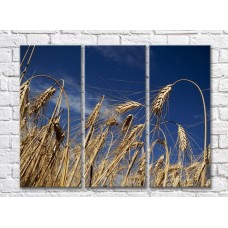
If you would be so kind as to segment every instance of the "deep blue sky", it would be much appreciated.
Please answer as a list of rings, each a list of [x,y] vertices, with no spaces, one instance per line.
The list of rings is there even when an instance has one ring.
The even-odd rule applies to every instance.
[[[208,120],[210,119],[210,65],[210,46],[150,46],[150,78],[151,98],[154,94],[154,91],[166,85],[174,82],[179,79],[184,78],[192,80],[198,84],[203,91],[206,103],[208,116]],[[198,124],[203,121],[203,114],[202,101],[198,90],[192,85],[186,82],[182,82],[175,85],[170,95],[169,102],[169,109],[167,119],[177,122],[185,127],[189,135],[193,137],[199,147],[191,139],[192,146],[195,150],[195,153],[203,152],[199,149],[203,147],[203,137],[204,127],[203,123],[191,128],[190,125]],[[169,124],[169,129],[172,134],[174,139],[176,139],[176,127]],[[208,143],[210,143],[210,122],[208,121]],[[168,143],[172,143],[170,139]]]
[[[88,114],[98,101],[102,95],[105,95],[106,107],[112,106],[117,103],[124,102],[128,100],[132,100],[142,102],[144,105],[145,99],[145,46],[87,46],[86,51],[86,114]],[[145,110],[143,108],[138,115],[142,118],[141,123],[143,123],[145,114]]]
[[[57,79],[64,79],[65,84],[65,88],[70,104],[71,120],[72,130],[74,130],[73,125],[80,123],[80,70],[81,72],[80,63],[80,46],[36,46],[35,50],[28,69],[26,76],[28,78],[34,75],[42,74],[49,75]],[[49,87],[53,85],[53,81],[44,78],[34,79],[31,85],[31,95],[34,96],[45,90]],[[20,53],[20,57],[22,61],[22,59],[28,47],[29,46],[21,46]],[[64,110],[62,116],[62,123],[66,124],[66,110],[65,103],[63,103]],[[53,104],[50,104],[48,108],[53,109]]]

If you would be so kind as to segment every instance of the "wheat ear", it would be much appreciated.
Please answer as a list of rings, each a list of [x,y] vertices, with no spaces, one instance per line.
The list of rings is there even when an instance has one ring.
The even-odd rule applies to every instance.
[[[100,102],[98,103],[97,104],[95,107],[93,111],[88,118],[86,123],[85,126],[86,129],[93,125],[97,117],[99,112],[102,105],[103,99],[104,101],[104,96],[102,96]]]
[[[181,152],[182,152],[186,151],[188,144],[188,140],[187,135],[185,130],[182,126],[178,124],[178,132],[179,144],[179,148]]]
[[[164,104],[168,98],[169,94],[170,93],[172,89],[172,85],[170,84],[162,88],[158,94],[155,98],[152,104],[152,112],[156,115],[158,116],[161,115],[163,106],[164,106]]]
[[[133,115],[131,114],[127,116],[123,122],[121,129],[122,132],[126,132],[128,130],[132,123],[133,119]]]
[[[51,87],[46,90],[40,95],[39,96],[36,100],[34,104],[32,106],[29,113],[31,115],[38,112],[43,106],[45,106],[54,93],[55,93],[56,89],[52,87]]]
[[[141,104],[137,102],[133,101],[129,101],[129,102],[124,103],[117,106],[116,105],[115,111],[118,113],[122,114],[128,111],[138,107],[142,105]]]

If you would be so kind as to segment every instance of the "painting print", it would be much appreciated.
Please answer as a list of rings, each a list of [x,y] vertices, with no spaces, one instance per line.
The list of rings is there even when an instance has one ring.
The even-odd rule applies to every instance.
[[[102,188],[113,187],[142,188],[147,186],[155,188],[168,187],[210,187],[210,46],[87,46],[83,47],[77,46],[21,46],[20,53],[20,187],[73,187]],[[150,84],[146,78],[145,74],[149,74]],[[84,102],[85,94],[85,105],[81,100],[81,90]]]
[[[20,115],[20,187],[79,187],[81,184],[81,124],[80,95],[80,46],[21,46],[20,51]]]
[[[150,187],[210,187],[210,46],[150,46],[150,95],[151,99],[150,116],[150,149],[149,153],[150,161],[149,171],[150,175]]]
[[[85,115],[86,119],[85,126],[85,187],[141,187],[145,186],[145,165],[146,161],[145,140],[145,47],[141,46],[87,46],[85,49]]]

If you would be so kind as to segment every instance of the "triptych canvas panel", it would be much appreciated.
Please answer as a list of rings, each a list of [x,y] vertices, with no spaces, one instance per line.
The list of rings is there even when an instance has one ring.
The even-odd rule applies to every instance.
[[[20,86],[20,181],[21,187],[85,187],[90,188],[125,187],[129,188],[164,187],[210,187],[210,46],[202,46],[76,46],[21,46],[20,51]]]

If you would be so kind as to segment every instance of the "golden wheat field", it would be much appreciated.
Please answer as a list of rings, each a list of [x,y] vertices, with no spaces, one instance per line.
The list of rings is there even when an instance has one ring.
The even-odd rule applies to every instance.
[[[128,97],[115,99],[112,103],[106,95],[99,91],[99,100],[86,115],[84,127],[85,137],[81,141],[81,131],[82,126],[80,118],[72,123],[71,116],[71,108],[69,95],[66,91],[67,83],[63,80],[56,79],[54,75],[37,74],[29,75],[27,71],[36,51],[36,47],[29,47],[21,60],[20,113],[20,182],[22,187],[81,187],[84,181],[86,187],[146,187],[147,183],[151,187],[210,187],[210,147],[207,137],[207,125],[206,106],[203,93],[199,85],[190,79],[182,78],[151,92],[149,115],[150,123],[146,123],[145,118],[137,113],[146,113],[146,107],[145,92],[141,100],[133,100]],[[198,156],[194,156],[194,150],[191,146],[191,140],[182,124],[165,118],[171,107],[167,108],[168,102],[176,86],[184,82],[197,89],[204,114],[203,128],[204,132],[204,147]],[[50,84],[38,94],[34,94],[30,85],[41,78]],[[171,124],[175,126],[177,133],[174,146],[169,145],[169,137],[165,128]],[[162,153],[159,157],[155,156],[158,147]],[[175,151],[177,158],[174,162],[171,158]],[[186,153],[190,154],[189,159],[184,161]],[[149,136],[146,135],[146,129],[150,126]],[[146,137],[151,142],[147,145]],[[81,177],[84,172],[84,178]]]

